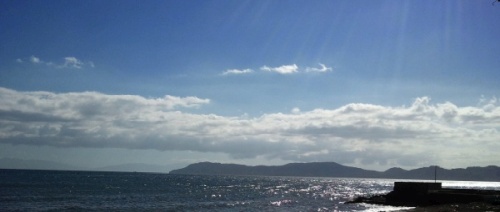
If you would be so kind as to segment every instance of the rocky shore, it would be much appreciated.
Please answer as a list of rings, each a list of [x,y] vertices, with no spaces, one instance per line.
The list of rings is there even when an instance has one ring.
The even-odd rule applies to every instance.
[[[500,191],[492,190],[460,189],[456,189],[442,188],[440,183],[399,182],[395,182],[394,189],[389,194],[366,197],[358,197],[355,199],[345,203],[360,203],[377,204],[397,206],[403,206],[416,207],[415,209],[407,210],[408,211],[431,211],[429,212],[438,211],[500,211]]]
[[[494,205],[489,203],[481,202],[474,202],[476,203],[460,204],[446,204],[440,205],[424,206],[413,208],[415,209],[404,210],[402,211],[411,212],[487,212],[500,212],[500,205]]]

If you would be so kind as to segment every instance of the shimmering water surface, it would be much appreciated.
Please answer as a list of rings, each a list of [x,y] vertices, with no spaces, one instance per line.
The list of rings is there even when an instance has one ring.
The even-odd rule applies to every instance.
[[[0,170],[0,211],[45,211],[56,210],[107,211],[111,210],[122,211],[136,211],[140,210],[171,211],[383,211],[397,210],[402,208],[361,204],[344,204],[342,203],[360,195],[370,195],[390,192],[395,180],[381,179],[306,178],[296,177],[219,176],[197,176],[142,173],[98,172],[69,171]],[[489,183],[474,182],[472,187],[492,189],[499,189],[500,185]],[[457,187],[470,186],[472,182],[447,182]]]

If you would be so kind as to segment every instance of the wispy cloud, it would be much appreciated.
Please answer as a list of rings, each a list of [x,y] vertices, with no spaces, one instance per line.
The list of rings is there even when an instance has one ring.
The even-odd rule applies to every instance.
[[[80,69],[87,67],[89,67],[94,68],[95,66],[94,62],[90,61],[81,61],[81,60],[71,56],[63,58],[64,62],[59,64],[52,62],[47,62],[42,60],[38,57],[37,57],[33,55],[32,56],[28,58],[28,61],[33,64],[42,64],[53,67],[57,68]],[[24,59],[19,58],[15,60],[19,63],[24,63]]]
[[[36,63],[34,64],[42,63],[42,61],[37,57],[33,56],[32,55],[29,59],[31,63]]]
[[[281,74],[288,74],[297,73],[298,71],[298,66],[295,64],[291,64],[293,65],[285,65],[277,67],[262,66],[260,69],[264,71],[275,72]]]
[[[345,163],[387,164],[391,166],[414,166],[434,164],[449,166],[456,164],[469,164],[473,158],[475,165],[500,164],[498,154],[500,135],[499,127],[500,117],[500,108],[495,101],[487,101],[484,105],[461,107],[449,102],[432,104],[429,97],[416,98],[410,106],[390,107],[370,104],[354,103],[331,109],[317,109],[306,112],[294,107],[290,113],[265,114],[259,117],[233,117],[183,112],[183,108],[199,107],[210,103],[210,100],[196,97],[177,97],[168,95],[162,98],[154,99],[131,95],[110,95],[93,92],[70,93],[34,92],[22,92],[0,87],[0,142],[9,144],[46,145],[61,147],[125,148],[134,149],[179,150],[224,153],[236,158],[266,157],[297,161],[334,161]]]
[[[78,59],[74,57],[65,57],[64,60],[64,64],[58,67],[61,68],[74,68],[81,69],[84,64],[83,62]]]
[[[306,70],[306,72],[325,72],[332,71],[332,68],[331,67],[327,67],[323,64],[320,63],[319,66],[320,64],[320,68],[311,67],[307,67]]]
[[[261,67],[260,68],[261,71],[278,73],[283,75],[287,75],[301,72],[304,73],[313,72],[322,73],[332,71],[332,67],[328,67],[324,64],[320,63],[319,66],[321,67],[307,67],[304,69],[300,69],[298,65],[294,64],[278,66],[279,67],[272,67],[265,65]],[[220,75],[229,75],[246,74],[251,73],[254,71],[251,69],[246,69],[242,70],[236,69],[230,69],[225,71]]]
[[[235,75],[248,74],[253,72],[253,70],[251,69],[245,69],[241,70],[237,69],[231,69],[224,71],[221,75],[225,76],[228,75]]]

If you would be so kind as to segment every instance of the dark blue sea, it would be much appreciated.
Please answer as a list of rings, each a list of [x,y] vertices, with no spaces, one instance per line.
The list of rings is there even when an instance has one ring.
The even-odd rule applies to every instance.
[[[395,180],[383,179],[310,178],[298,177],[221,176],[206,176],[174,175],[155,173],[99,172],[77,171],[5,170],[0,170],[0,211],[384,211],[399,210],[404,208],[363,204],[342,204],[356,196],[386,193],[392,189]],[[451,186],[458,187],[470,186],[488,189],[500,189],[499,183],[465,182],[449,182]]]

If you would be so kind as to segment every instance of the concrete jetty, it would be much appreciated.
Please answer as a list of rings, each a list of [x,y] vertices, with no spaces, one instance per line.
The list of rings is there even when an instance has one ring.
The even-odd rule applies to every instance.
[[[500,191],[492,190],[466,189],[460,189],[442,188],[442,184],[437,182],[433,183],[425,182],[394,182],[394,190],[385,195],[380,195],[369,197],[359,197],[354,200],[346,203],[365,203],[380,204],[396,206],[410,206],[414,207],[419,206],[423,206],[447,204],[464,204],[476,202],[486,203],[496,205],[500,204]]]

